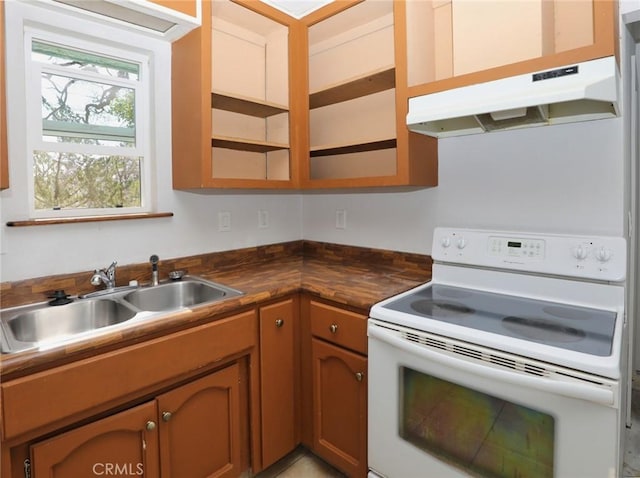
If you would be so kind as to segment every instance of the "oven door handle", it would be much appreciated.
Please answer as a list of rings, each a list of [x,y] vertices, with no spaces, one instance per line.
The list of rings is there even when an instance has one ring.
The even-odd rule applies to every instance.
[[[604,389],[595,385],[573,382],[564,382],[552,380],[542,377],[534,377],[502,370],[484,365],[477,364],[469,361],[458,359],[447,354],[433,351],[399,338],[389,332],[370,326],[368,330],[369,337],[379,340],[412,355],[417,355],[430,361],[476,375],[482,376],[488,379],[507,382],[517,386],[523,386],[541,391],[609,406],[614,406],[614,394],[612,390]]]

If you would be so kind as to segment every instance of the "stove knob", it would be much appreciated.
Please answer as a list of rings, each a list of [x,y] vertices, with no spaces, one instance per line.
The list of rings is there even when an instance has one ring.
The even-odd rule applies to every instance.
[[[467,244],[466,239],[463,238],[459,238],[456,245],[458,249],[463,249],[465,248]]]
[[[574,257],[579,260],[583,260],[587,257],[588,253],[588,252],[587,248],[583,245],[578,245],[578,246],[574,248],[573,253]]]
[[[451,243],[451,241],[450,237],[443,237],[441,240],[441,246],[446,249],[446,248],[450,247]]]
[[[596,252],[595,255],[596,259],[600,262],[606,262],[610,260],[612,256],[612,252],[611,250],[604,247],[600,247]]]

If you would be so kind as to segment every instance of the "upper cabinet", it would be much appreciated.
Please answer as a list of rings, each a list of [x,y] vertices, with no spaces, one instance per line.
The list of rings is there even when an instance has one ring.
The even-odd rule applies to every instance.
[[[203,3],[203,27],[173,44],[172,104],[173,108],[173,182],[176,189],[207,188],[285,188],[294,186],[294,156],[298,150],[292,125],[293,117],[297,112],[290,85],[296,79],[291,67],[292,57],[296,55],[296,35],[289,26],[295,20],[260,2],[223,0]]]
[[[615,54],[616,0],[610,0],[535,0],[504,2],[481,2],[465,0],[410,0],[398,3],[398,13],[406,22],[407,76],[410,97],[532,72],[539,71]]]
[[[7,139],[6,108],[5,85],[5,51],[4,28],[4,2],[0,2],[0,189],[5,189],[9,187],[8,162]]]
[[[308,56],[305,75],[308,88],[308,108],[309,155],[300,166],[302,188],[311,188],[394,186],[434,186],[437,181],[437,145],[433,140],[408,133],[405,123],[406,107],[406,60],[397,56],[396,39],[398,28],[395,21],[394,2],[389,0],[368,0],[364,1],[334,2],[302,19],[307,26]]]

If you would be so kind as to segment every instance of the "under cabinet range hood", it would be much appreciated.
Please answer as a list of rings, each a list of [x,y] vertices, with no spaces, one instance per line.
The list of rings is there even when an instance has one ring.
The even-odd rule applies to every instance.
[[[616,117],[619,113],[618,106],[619,75],[615,58],[611,56],[540,72],[521,75],[430,94],[409,99],[409,109],[407,123],[409,130],[438,138],[531,127]]]
[[[174,41],[201,25],[201,9],[199,3],[193,0],[194,16],[167,7],[158,2],[134,0],[39,0],[41,5],[105,23],[115,24],[133,31],[169,41]]]

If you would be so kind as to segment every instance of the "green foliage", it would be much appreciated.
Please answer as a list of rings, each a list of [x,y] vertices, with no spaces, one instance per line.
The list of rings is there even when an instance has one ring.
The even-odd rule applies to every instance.
[[[141,158],[132,156],[87,154],[75,152],[74,144],[117,146],[127,146],[127,143],[102,138],[97,134],[75,136],[64,131],[45,134],[52,138],[56,138],[57,142],[70,145],[66,152],[34,151],[35,208],[40,210],[136,207],[141,207]],[[133,89],[111,85],[106,83],[81,81],[73,78],[71,71],[69,77],[42,73],[42,104],[43,120],[55,120],[64,128],[66,124],[79,124],[97,128],[118,123],[119,127],[135,128],[135,95]]]

